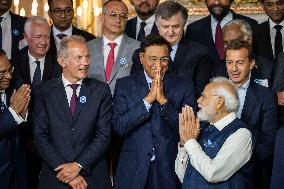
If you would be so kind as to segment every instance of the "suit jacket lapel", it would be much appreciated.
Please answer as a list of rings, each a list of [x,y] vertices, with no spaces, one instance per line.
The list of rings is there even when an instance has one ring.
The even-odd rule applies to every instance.
[[[185,46],[185,38],[182,38],[179,44],[178,45],[178,46],[174,60],[169,66],[173,69],[170,70],[174,70],[174,68],[178,68],[178,64],[182,62],[183,62],[184,55],[189,53],[187,52],[191,50],[190,49],[186,49],[184,48]]]
[[[73,122],[75,122],[80,114],[81,111],[85,104],[88,103],[88,99],[90,92],[90,88],[88,86],[88,80],[85,79],[82,84],[81,87],[80,92],[77,103],[75,113],[73,118]],[[85,102],[84,100],[85,98]]]
[[[71,123],[72,119],[71,110],[70,111],[69,104],[67,98],[66,92],[62,81],[62,77],[58,77],[60,78],[57,78],[57,82],[54,87],[55,87],[55,91],[54,94],[56,94],[56,99],[60,105],[60,106],[65,113],[65,114],[68,118],[68,119]]]
[[[271,43],[270,28],[269,21],[266,21],[266,24],[264,26],[263,31],[265,31],[263,38],[263,44],[268,44],[267,46],[267,50],[270,52],[266,52],[270,55],[271,55],[271,58],[274,59],[274,56],[272,47]]]
[[[141,71],[136,74],[135,73],[135,78],[137,81],[138,85],[136,86],[138,90],[136,91],[139,93],[140,97],[140,99],[144,99],[145,97],[149,92],[149,87],[147,83],[147,81],[144,74],[144,70]]]
[[[246,94],[243,108],[241,116],[241,119],[247,123],[249,122],[251,114],[254,108],[256,101],[257,101],[255,93],[256,93],[256,90],[255,85],[252,80],[251,80],[248,88]]]
[[[51,61],[53,61],[51,57],[50,56],[46,56],[45,58],[44,67],[42,79],[42,81],[46,81],[50,79],[51,79],[54,65],[54,62]]]
[[[104,47],[103,38],[101,38],[97,44],[96,44],[94,49],[92,50],[96,51],[95,56],[96,57],[95,60],[96,62],[94,64],[95,66],[93,72],[98,73],[96,74],[101,75],[101,77],[102,78],[98,80],[101,80],[102,79],[103,82],[106,82],[105,74],[104,57],[103,49]],[[107,60],[107,57],[106,58]]]
[[[30,68],[29,61],[28,53],[24,53],[23,55],[22,53],[22,61],[24,61],[20,64],[22,76],[23,78],[27,83],[27,84],[31,84]]]
[[[205,31],[204,35],[206,38],[206,36],[208,37],[206,41],[207,41],[208,46],[210,46],[212,50],[213,49],[215,52],[216,50],[216,56],[218,55],[215,45],[214,40],[212,34],[211,21],[211,17],[210,15],[206,17],[206,25],[204,25],[205,29],[204,27],[204,33]]]

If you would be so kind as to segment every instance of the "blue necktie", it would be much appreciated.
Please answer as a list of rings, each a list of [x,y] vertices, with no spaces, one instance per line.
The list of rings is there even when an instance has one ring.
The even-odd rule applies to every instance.
[[[144,29],[146,25],[146,22],[141,22],[140,24],[140,28],[139,32],[137,36],[137,39],[138,41],[142,41],[145,37],[145,29]]]
[[[40,60],[39,62],[38,60],[34,62],[37,64],[33,78],[33,82],[32,85],[39,85],[41,82],[41,73],[40,64]]]

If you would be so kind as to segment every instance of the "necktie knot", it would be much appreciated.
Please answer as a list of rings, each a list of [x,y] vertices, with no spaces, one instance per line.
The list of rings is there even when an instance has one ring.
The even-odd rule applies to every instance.
[[[281,25],[276,25],[273,27],[277,30],[275,31],[281,31],[281,30],[283,26]]]
[[[36,60],[35,63],[38,65],[36,66],[40,66],[40,61]]]
[[[67,36],[67,35],[63,33],[59,33],[58,35],[57,33],[57,36],[60,40],[65,37]]]
[[[146,27],[146,22],[142,21],[140,24],[140,28],[143,29],[144,29],[145,25]]]
[[[138,41],[142,41],[145,37],[145,29],[144,29],[146,25],[146,22],[142,21],[140,24],[140,29],[138,33],[137,38]]]
[[[116,43],[109,43],[108,45],[110,46],[111,50],[115,50],[114,49],[116,45]]]
[[[76,91],[76,90],[79,85],[80,84],[70,84],[69,86],[74,90],[72,91]]]

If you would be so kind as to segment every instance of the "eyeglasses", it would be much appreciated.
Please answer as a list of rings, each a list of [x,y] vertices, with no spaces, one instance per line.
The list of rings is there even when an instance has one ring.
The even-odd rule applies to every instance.
[[[154,56],[150,56],[147,58],[150,63],[153,64],[157,63],[157,62],[159,59],[161,63],[164,64],[169,62],[169,58],[165,56],[166,57],[158,57]]]
[[[236,65],[238,66],[245,65],[246,63],[250,63],[250,60],[248,59],[244,60],[240,60],[234,61],[230,60],[226,60],[226,64],[229,65]]]
[[[210,96],[214,96],[221,97],[219,95],[211,94],[209,94],[205,95],[203,91],[201,94],[201,98],[205,99],[209,97]]]
[[[63,12],[65,16],[69,16],[73,14],[74,12],[73,8],[67,8],[65,9],[55,9],[51,10],[53,9],[48,10],[54,14],[54,15],[58,16],[62,16]]]
[[[115,19],[119,18],[123,20],[127,20],[128,19],[128,15],[125,13],[117,14],[119,13],[112,12],[110,13],[104,13],[104,14],[109,16],[111,19]]]
[[[10,67],[10,69],[5,71],[0,71],[0,79],[2,79],[5,75],[9,73],[10,74],[12,74],[14,70],[14,67]]]

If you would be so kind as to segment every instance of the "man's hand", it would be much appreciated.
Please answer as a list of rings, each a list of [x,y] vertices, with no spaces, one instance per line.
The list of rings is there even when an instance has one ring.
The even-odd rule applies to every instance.
[[[69,181],[69,185],[73,188],[71,189],[86,189],[88,185],[87,184],[86,180],[80,175],[77,176],[77,177],[70,182]]]
[[[180,140],[180,144],[183,145],[189,140],[192,139],[197,139],[199,132],[200,125],[199,121],[195,116],[192,108],[186,105],[186,106],[182,108],[182,113],[179,114],[179,126]]]
[[[157,88],[158,82],[154,79],[152,82],[150,90],[148,94],[145,98],[144,100],[148,102],[150,104],[151,104],[156,100],[157,92]]]
[[[29,85],[25,84],[24,84],[17,90],[18,91],[14,90],[12,95],[10,99],[10,107],[18,114],[24,113],[28,106],[30,100],[30,96],[31,90]]]
[[[156,68],[158,69],[157,77],[155,78],[157,81],[157,95],[156,99],[159,103],[160,104],[162,105],[166,103],[167,101],[167,100],[164,95],[163,89],[163,85],[161,73],[161,67]]]
[[[25,105],[23,109],[19,114],[24,120],[27,114],[30,101],[30,97],[29,96],[28,100],[27,100]]]
[[[71,163],[69,163],[63,164],[59,166],[55,169],[55,171],[59,171],[57,175],[57,177],[61,182],[68,183],[70,182],[78,176],[81,169],[77,163],[75,162]]]
[[[278,101],[278,105],[283,106],[284,104],[284,91],[280,91],[282,92],[277,92]]]

